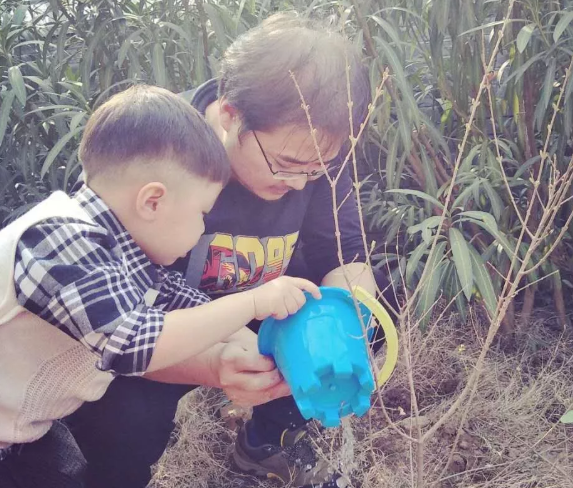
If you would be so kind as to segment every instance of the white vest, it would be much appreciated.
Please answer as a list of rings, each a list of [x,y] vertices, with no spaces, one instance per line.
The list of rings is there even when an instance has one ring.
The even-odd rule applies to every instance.
[[[16,247],[22,235],[27,229],[44,220],[54,217],[70,217],[94,224],[93,220],[75,201],[62,192],[56,192],[18,219],[0,231],[0,449],[8,448],[11,444],[32,442],[43,436],[50,428],[54,420],[63,418],[76,410],[86,401],[95,401],[102,397],[113,378],[111,373],[98,370],[96,364],[98,357],[86,347],[51,324],[29,312],[18,304],[14,284],[14,272]]]

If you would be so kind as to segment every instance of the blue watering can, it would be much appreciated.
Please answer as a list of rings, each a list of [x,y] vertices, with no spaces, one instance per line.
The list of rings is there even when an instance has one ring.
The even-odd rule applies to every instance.
[[[283,320],[268,318],[262,322],[258,337],[259,353],[272,357],[291,390],[298,407],[305,419],[316,418],[326,427],[334,427],[340,425],[340,418],[353,413],[359,416],[363,415],[370,409],[370,397],[375,388],[375,383],[379,387],[388,380],[397,362],[398,348],[397,333],[389,315],[376,299],[360,287],[353,289],[354,296],[358,302],[362,321],[358,315],[351,292],[340,288],[321,287],[322,299],[318,300],[306,293],[307,303],[296,313]],[[373,314],[384,331],[387,347],[386,360],[375,381],[370,366],[362,324],[368,324]],[[370,328],[367,332],[369,338],[374,330]]]

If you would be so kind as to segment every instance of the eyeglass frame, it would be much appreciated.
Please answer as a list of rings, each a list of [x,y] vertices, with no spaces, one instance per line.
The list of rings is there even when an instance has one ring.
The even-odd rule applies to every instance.
[[[331,170],[336,169],[336,166],[328,166],[327,170],[322,169],[309,172],[294,172],[288,171],[274,170],[272,165],[268,158],[266,153],[255,131],[256,130],[251,130],[262,154],[268,166],[270,171],[275,179],[280,180],[288,180],[295,179],[303,177],[310,179],[316,179],[327,174]]]

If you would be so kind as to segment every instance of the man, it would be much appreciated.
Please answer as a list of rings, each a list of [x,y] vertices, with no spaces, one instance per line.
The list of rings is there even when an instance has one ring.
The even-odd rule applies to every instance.
[[[348,170],[343,172],[336,186],[338,230],[335,225],[331,188],[324,169],[336,176],[352,131],[355,135],[366,114],[370,96],[369,76],[358,54],[343,37],[296,15],[279,14],[271,17],[233,42],[223,57],[219,79],[207,82],[192,94],[191,103],[202,112],[223,143],[231,162],[233,178],[206,219],[206,232],[190,254],[174,266],[185,274],[188,284],[215,297],[261,285],[285,273],[307,277],[322,285],[348,287],[347,279],[373,293],[376,285],[365,259],[357,209]],[[337,487],[336,479],[313,453],[304,431],[305,422],[273,364],[257,352],[255,334],[244,328],[228,342],[178,366],[148,375],[148,379],[119,378],[98,403],[84,406],[69,422],[89,463],[91,487],[142,487],[149,479],[149,466],[158,459],[167,444],[178,400],[196,384],[222,387],[233,402],[254,405],[253,419],[239,433],[233,458],[241,469],[263,476],[274,475],[295,486]],[[311,135],[306,111],[301,107],[302,92],[316,136]],[[336,234],[339,229],[344,266],[340,265]],[[349,121],[348,90],[352,99],[352,127]],[[121,414],[127,401],[130,415]],[[112,462],[108,452],[119,451]]]

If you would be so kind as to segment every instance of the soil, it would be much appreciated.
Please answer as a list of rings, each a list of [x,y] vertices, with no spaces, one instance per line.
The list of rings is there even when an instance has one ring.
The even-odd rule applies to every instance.
[[[489,355],[474,399],[462,422],[463,407],[429,439],[424,450],[424,473],[434,488],[573,488],[573,428],[558,423],[560,416],[573,405],[573,340],[548,329],[534,327],[526,334],[513,338],[511,351],[494,350]],[[434,334],[432,343],[422,336],[413,339],[422,341],[415,350],[423,351],[411,365],[420,416],[415,418],[406,372],[401,364],[380,395],[392,426],[387,423],[378,395],[373,395],[370,413],[360,419],[351,419],[352,432],[356,442],[354,453],[356,470],[351,474],[352,488],[411,488],[416,459],[416,448],[396,431],[415,437],[419,426],[423,433],[444,414],[462,391],[471,372],[482,341],[445,326]],[[183,414],[179,420],[177,441],[160,462],[152,488],[171,488],[186,487],[213,488],[223,486],[246,488],[278,487],[278,484],[241,474],[232,468],[231,454],[234,436],[252,412],[225,402],[221,393],[211,390],[201,397],[189,398],[186,407],[193,415]],[[339,429],[323,429],[313,423],[310,428],[323,455],[332,462],[336,462],[342,439]],[[178,472],[180,466],[197,464],[197,453],[187,454],[184,446],[211,445],[213,436],[218,440],[208,453],[200,453],[202,470],[189,469],[188,476]],[[198,411],[203,412],[200,422],[193,416]]]

